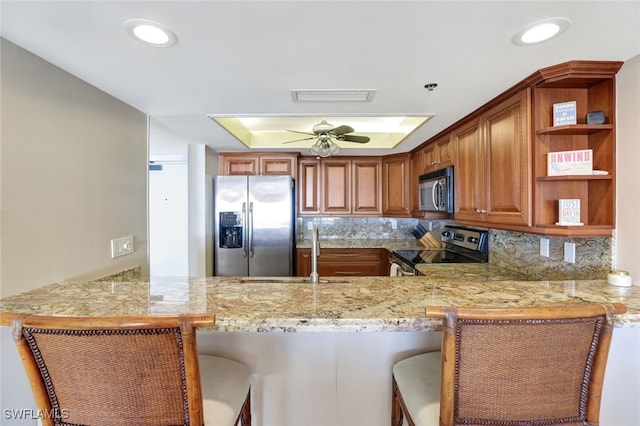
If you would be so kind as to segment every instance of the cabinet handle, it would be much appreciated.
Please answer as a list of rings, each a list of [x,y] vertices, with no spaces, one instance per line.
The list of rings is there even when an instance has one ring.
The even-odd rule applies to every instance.
[[[431,165],[436,165],[440,163],[439,161],[433,161],[432,160]]]
[[[335,271],[335,274],[338,275],[351,275],[349,276],[356,275],[360,275],[363,273],[360,271]]]
[[[476,208],[476,212],[480,214],[486,214],[487,212],[487,210]]]

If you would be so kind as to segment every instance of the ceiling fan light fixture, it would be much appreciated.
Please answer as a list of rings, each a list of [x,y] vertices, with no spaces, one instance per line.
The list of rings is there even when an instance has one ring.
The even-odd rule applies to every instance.
[[[555,17],[533,23],[515,34],[512,38],[512,42],[517,45],[524,46],[528,46],[538,44],[558,37],[568,30],[571,23],[569,19],[561,17]]]
[[[310,151],[314,155],[325,158],[336,154],[340,151],[340,147],[337,144],[333,143],[329,140],[319,140],[315,144],[311,146]]]

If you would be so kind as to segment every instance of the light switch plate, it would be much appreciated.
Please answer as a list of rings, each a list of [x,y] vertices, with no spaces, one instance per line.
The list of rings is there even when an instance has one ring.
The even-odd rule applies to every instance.
[[[111,240],[111,257],[114,258],[126,255],[132,254],[134,251],[134,236],[127,236]]]
[[[549,246],[550,240],[547,238],[540,238],[540,256],[547,257],[549,257]]]
[[[575,243],[565,242],[564,245],[564,261],[567,262],[571,263],[575,263],[575,258],[576,254]]]

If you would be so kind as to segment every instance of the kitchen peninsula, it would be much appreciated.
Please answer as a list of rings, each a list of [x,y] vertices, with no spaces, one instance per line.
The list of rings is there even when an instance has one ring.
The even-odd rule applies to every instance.
[[[197,279],[156,278],[130,282],[98,281],[57,283],[0,300],[2,313],[12,312],[75,316],[146,315],[207,312],[216,314],[216,328],[199,332],[199,352],[226,356],[246,362],[254,373],[254,417],[257,425],[277,426],[296,425],[317,426],[387,426],[389,417],[390,368],[393,362],[419,352],[437,349],[440,343],[439,321],[424,318],[425,305],[496,307],[621,302],[627,306],[628,312],[615,317],[615,329],[603,395],[602,424],[628,426],[640,423],[637,404],[628,403],[640,390],[638,364],[640,333],[640,287],[614,287],[601,280],[535,281],[493,280],[497,277],[483,270],[491,265],[467,265],[465,271],[455,270],[460,265],[439,265],[430,270],[430,277],[327,277],[318,285],[309,284],[304,278],[216,277]],[[2,315],[3,335],[7,334],[8,318]],[[624,388],[627,400],[617,393]]]

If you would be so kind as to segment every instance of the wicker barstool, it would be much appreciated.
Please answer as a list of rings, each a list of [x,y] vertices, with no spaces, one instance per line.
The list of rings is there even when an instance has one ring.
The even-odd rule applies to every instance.
[[[13,335],[28,376],[43,425],[106,425],[139,426],[181,425],[246,426],[251,425],[250,396],[250,373],[244,365],[235,361],[215,356],[198,356],[195,328],[214,326],[214,315],[200,315],[81,318],[2,314],[11,317]]]
[[[613,326],[613,315],[626,312],[625,306],[621,304],[556,307],[499,309],[462,309],[435,307],[427,307],[427,317],[443,318],[442,351],[419,354],[397,362],[393,367],[392,400],[392,426],[401,426],[404,418],[409,426],[438,425],[446,426],[459,425],[597,425],[599,421],[601,394]]]

